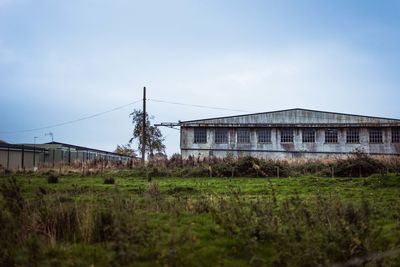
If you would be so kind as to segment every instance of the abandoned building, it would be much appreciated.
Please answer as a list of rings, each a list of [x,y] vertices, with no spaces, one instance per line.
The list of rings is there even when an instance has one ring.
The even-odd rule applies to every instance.
[[[182,158],[188,158],[189,156],[202,158],[212,156],[223,158],[229,155],[234,157],[251,156],[263,158],[281,159],[300,158],[317,158],[333,156],[341,156],[362,151],[371,155],[385,155],[400,156],[400,119],[393,119],[301,109],[284,110],[252,114],[187,121],[181,121],[177,125],[181,127],[181,138],[180,143]]]

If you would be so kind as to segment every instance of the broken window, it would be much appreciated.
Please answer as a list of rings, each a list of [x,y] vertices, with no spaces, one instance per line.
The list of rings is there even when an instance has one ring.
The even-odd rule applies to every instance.
[[[228,143],[228,129],[224,128],[216,128],[215,131],[215,143],[221,144],[222,143]]]
[[[246,128],[239,128],[237,131],[237,142],[240,143],[250,143],[250,130]]]
[[[382,131],[383,130],[378,128],[374,128],[369,130],[369,139],[370,143],[383,143]]]
[[[359,143],[360,139],[359,138],[359,129],[354,129],[355,128],[351,129],[348,129],[346,135],[346,142],[349,143]]]
[[[303,129],[302,134],[302,142],[305,143],[314,143],[315,141],[315,130],[313,129]]]
[[[335,129],[326,129],[325,132],[325,143],[338,143],[338,131]]]
[[[205,128],[194,128],[194,143],[207,143],[207,129]]]
[[[392,143],[400,143],[400,127],[398,128],[392,128],[391,132],[392,134]]]
[[[292,143],[293,141],[293,129],[281,129],[281,142],[284,143]]]
[[[271,130],[266,128],[262,128],[264,129],[257,129],[257,133],[258,143],[271,143]]]

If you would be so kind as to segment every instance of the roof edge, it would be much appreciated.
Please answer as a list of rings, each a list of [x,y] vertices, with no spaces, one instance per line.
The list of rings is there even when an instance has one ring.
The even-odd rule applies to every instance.
[[[180,125],[184,124],[185,123],[190,123],[207,120],[223,119],[243,116],[247,116],[265,114],[271,113],[282,112],[298,110],[315,112],[342,115],[350,116],[365,117],[377,119],[382,119],[399,121],[400,123],[400,119],[392,118],[379,117],[375,116],[362,115],[358,114],[344,113],[328,111],[314,110],[310,109],[298,108],[293,108],[291,109],[277,110],[273,111],[261,112],[244,114],[228,116],[216,117],[200,119],[184,121],[180,121]]]

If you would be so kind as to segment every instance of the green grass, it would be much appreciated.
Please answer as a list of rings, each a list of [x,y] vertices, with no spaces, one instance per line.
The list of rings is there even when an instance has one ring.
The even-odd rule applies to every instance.
[[[400,243],[400,175],[373,176],[364,178],[322,178],[318,177],[274,178],[154,178],[149,183],[145,177],[131,177],[129,171],[113,174],[116,184],[104,184],[104,178],[111,175],[81,177],[74,175],[60,176],[57,183],[49,184],[45,176],[17,175],[14,188],[8,177],[0,177],[3,197],[0,197],[0,234],[2,250],[0,257],[0,265],[41,266],[228,266],[328,266],[336,262],[344,262],[354,257],[360,257],[397,248]],[[395,266],[400,264],[399,255],[369,262],[366,266]]]

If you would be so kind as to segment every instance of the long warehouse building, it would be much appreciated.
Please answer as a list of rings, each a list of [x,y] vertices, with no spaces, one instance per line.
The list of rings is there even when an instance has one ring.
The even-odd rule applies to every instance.
[[[181,127],[181,138],[180,143],[182,158],[197,157],[202,158],[212,156],[222,158],[230,155],[234,157],[251,156],[263,158],[281,159],[302,158],[316,158],[347,155],[361,151],[371,155],[385,155],[400,156],[400,119],[394,119],[329,112],[303,109],[293,109],[242,115],[186,121],[181,121],[176,125]]]
[[[12,170],[32,169],[35,167],[53,167],[61,165],[69,165],[77,163],[88,162],[95,160],[99,160],[125,164],[134,158],[128,156],[102,150],[63,143],[57,142],[53,142],[42,144],[9,144],[3,141],[0,141],[0,168]]]

